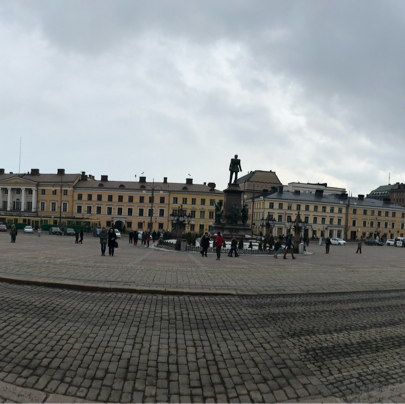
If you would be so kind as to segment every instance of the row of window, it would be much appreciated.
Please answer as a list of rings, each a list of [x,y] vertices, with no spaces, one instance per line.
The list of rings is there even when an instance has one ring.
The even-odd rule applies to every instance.
[[[187,205],[188,203],[188,198],[183,196],[181,204],[183,205]],[[195,198],[191,198],[191,205],[197,205],[197,199]],[[179,198],[177,197],[173,197],[173,204],[178,204],[179,202]],[[201,198],[200,203],[200,205],[206,205],[206,200],[205,198]],[[215,206],[215,199],[210,199],[210,206]]]
[[[361,214],[360,213],[361,210],[359,208],[359,213],[357,211],[357,209],[353,209],[353,214]],[[368,210],[364,209],[362,214],[364,215],[368,215]],[[370,215],[373,216],[375,215],[375,210],[370,210]],[[377,211],[377,216],[382,216],[383,211]],[[384,214],[385,217],[389,217],[389,211],[385,211]],[[391,217],[396,217],[396,212],[393,211]],[[402,218],[405,218],[405,213],[402,213]]]
[[[101,194],[97,194],[96,196],[96,200],[98,201],[102,201],[103,199],[103,195]],[[130,195],[128,195],[128,203],[133,203],[134,201],[134,196]],[[109,202],[113,202],[113,195],[109,194],[111,195],[107,195],[107,201]],[[164,202],[165,204],[165,198],[166,197],[163,196],[159,197],[159,203],[163,204]],[[93,198],[93,194],[87,194],[87,200],[92,202]],[[124,202],[124,196],[122,195],[118,195],[118,202]],[[145,203],[145,197],[143,196],[139,196],[139,203]],[[153,203],[156,201],[155,197],[148,197],[149,201],[149,203]],[[83,194],[78,194],[77,197],[78,200],[83,200]]]

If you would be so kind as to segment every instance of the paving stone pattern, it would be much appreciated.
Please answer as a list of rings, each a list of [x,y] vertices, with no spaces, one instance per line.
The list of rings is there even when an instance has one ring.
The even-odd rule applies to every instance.
[[[344,247],[332,246],[330,254],[325,254],[324,248],[312,242],[308,249],[315,254],[307,256],[299,256],[295,260],[253,255],[233,259],[223,255],[220,261],[216,261],[213,253],[206,258],[197,253],[183,253],[130,245],[126,237],[121,240],[114,257],[100,255],[99,239],[86,234],[83,244],[74,244],[74,237],[42,235],[39,239],[36,235],[19,234],[16,244],[11,244],[9,234],[0,233],[1,262],[0,277],[97,286],[139,288],[152,291],[201,291],[209,293],[256,294],[275,293],[337,292],[345,291],[405,289],[405,272],[403,268],[405,248],[363,246],[363,254],[356,254],[356,245],[348,245]]]
[[[89,292],[15,285],[0,284],[0,380],[18,386],[95,401],[113,402],[265,402],[333,400],[340,399],[347,401],[359,394],[405,381],[404,292],[385,292],[319,295],[234,297],[228,296],[176,296]]]

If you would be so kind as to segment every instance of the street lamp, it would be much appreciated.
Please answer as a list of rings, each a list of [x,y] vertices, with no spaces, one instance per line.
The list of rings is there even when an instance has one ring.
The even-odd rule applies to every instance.
[[[266,219],[265,220],[264,217],[262,217],[260,226],[263,228],[267,229],[266,230],[265,236],[266,242],[269,242],[270,235],[272,235],[272,231],[275,225],[276,220],[275,219],[275,218],[270,215],[270,213],[269,212]]]
[[[162,187],[159,185],[155,185],[154,182],[154,177],[152,185],[145,185],[145,187],[149,187],[151,189],[152,193],[151,200],[151,204],[149,218],[150,216],[149,223],[149,231],[152,231],[153,221],[153,213],[154,195],[155,189],[160,189],[162,194]],[[144,193],[147,191],[143,191]]]
[[[182,235],[185,228],[190,222],[192,218],[190,212],[187,216],[185,208],[184,210],[182,206],[182,204],[178,210],[174,209],[170,215],[170,220],[172,223],[172,229],[177,231],[176,232],[176,245],[175,249],[180,251],[181,239]]]

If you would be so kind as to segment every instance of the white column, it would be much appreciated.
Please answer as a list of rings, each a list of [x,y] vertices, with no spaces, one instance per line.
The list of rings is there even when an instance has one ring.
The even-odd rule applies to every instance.
[[[22,198],[21,207],[21,211],[25,211],[26,195],[25,191],[27,190],[24,188],[22,188]]]
[[[11,192],[12,188],[10,187],[6,188],[8,189],[8,194],[7,209],[9,212],[11,209]]]
[[[32,188],[32,212],[35,212],[37,209],[37,203],[36,188]]]

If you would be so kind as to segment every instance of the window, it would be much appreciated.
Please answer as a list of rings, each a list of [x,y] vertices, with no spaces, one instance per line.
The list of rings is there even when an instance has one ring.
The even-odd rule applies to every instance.
[[[148,208],[148,217],[153,217],[154,209]]]
[[[109,228],[111,227],[111,221],[108,221],[107,219],[106,223],[106,227]]]
[[[97,201],[102,201],[102,194],[98,194],[97,197]]]
[[[182,200],[182,204],[187,204],[187,198],[184,198],[183,196]]]
[[[283,208],[283,203],[279,203],[279,209],[282,210]]]
[[[330,207],[330,213],[334,213],[334,207]]]
[[[338,209],[338,213],[341,214],[342,213],[342,209],[340,206]]]
[[[326,219],[325,218],[321,218],[321,224],[326,224]]]
[[[363,223],[363,227],[367,227],[367,221],[364,220]]]
[[[195,218],[196,216],[196,211],[192,210],[191,213],[191,218]]]
[[[78,194],[78,198],[76,199],[81,200],[82,200],[82,194]]]
[[[367,211],[365,208],[363,211],[363,215],[367,215]]]
[[[355,228],[356,224],[356,219],[353,219],[352,222],[352,226],[354,226]]]
[[[28,195],[32,195],[33,194],[33,190],[32,189],[28,189]],[[65,194],[64,193],[64,195],[65,195]]]
[[[342,225],[342,219],[340,218],[338,218],[338,223],[336,224],[341,225]]]
[[[126,227],[129,229],[132,229],[132,222],[131,221],[127,221],[126,223]]]
[[[92,206],[88,206],[86,207],[87,211],[87,214],[91,214],[92,212]]]
[[[378,211],[378,216],[381,216],[381,211]]]
[[[357,214],[357,209],[353,209],[353,214]]]
[[[200,214],[200,219],[205,219],[205,211],[201,211]]]
[[[32,202],[28,201],[30,202],[27,202],[27,209],[28,211],[32,211]],[[5,204],[5,208],[4,208],[6,211],[7,207],[7,202],[5,201],[4,200]]]
[[[165,213],[165,209],[161,208],[159,210],[159,217],[164,217]]]
[[[123,209],[122,207],[118,207],[117,210],[117,215],[122,215]]]
[[[210,206],[215,206],[215,199],[210,199]]]
[[[404,223],[401,223],[401,229],[404,229]]]
[[[384,228],[388,228],[388,222],[384,222]]]
[[[205,205],[205,199],[201,199],[201,205]]]
[[[51,211],[55,212],[56,210],[57,206],[56,202],[51,202]]]
[[[274,202],[270,202],[269,205],[269,209],[274,209]]]
[[[313,217],[313,224],[317,224],[317,217]]]
[[[199,230],[202,234],[204,231],[204,224],[200,224],[199,226]]]
[[[41,195],[45,195],[46,194],[46,190],[45,189],[41,189]],[[6,190],[6,195],[8,192],[8,190]]]
[[[395,224],[393,221],[391,224],[391,228],[394,229],[395,228]]]
[[[305,223],[309,223],[309,217],[307,216],[305,216],[304,221]]]
[[[388,217],[389,216],[389,212],[387,210],[385,213],[385,217]]]
[[[163,223],[159,222],[161,223],[158,223],[158,228],[159,230],[163,230]]]
[[[178,198],[177,197],[173,197],[173,204],[177,204],[178,202]]]
[[[370,226],[371,228],[374,227],[374,221],[370,221]]]
[[[138,229],[143,229],[143,222],[138,222]]]
[[[301,205],[299,204],[295,205],[297,206],[297,209],[295,210],[300,211],[301,209]]]
[[[118,195],[118,202],[123,202],[123,195]]]
[[[310,209],[309,210],[309,205],[305,205],[305,211],[309,211]]]
[[[144,215],[144,208],[138,208],[138,216],[143,217]]]
[[[68,208],[68,204],[67,202],[63,202],[62,205],[62,210],[63,212],[67,212]]]
[[[131,207],[132,208],[127,208],[127,216],[132,216],[133,214],[133,208]]]
[[[326,206],[322,206],[322,212],[326,212]]]
[[[106,210],[107,214],[108,215],[112,215],[112,207],[107,207],[107,212]]]
[[[329,220],[329,224],[332,225],[334,224],[334,218],[330,218]]]
[[[112,202],[113,200],[113,195],[108,195],[108,202]]]
[[[45,211],[45,205],[46,207],[45,202],[41,201],[43,202],[40,202],[40,209],[41,211]]]
[[[371,210],[371,214],[370,212],[371,216],[373,216],[375,215],[375,211],[373,210]]]
[[[392,212],[392,217],[396,217],[396,212]]]
[[[96,214],[101,215],[102,213],[102,207],[101,206],[97,206],[96,209]]]
[[[76,209],[76,213],[80,213],[78,214],[82,213],[82,206],[81,205],[77,205]]]
[[[149,203],[154,203],[154,197],[149,197]]]
[[[52,191],[52,195],[57,195],[57,190],[55,189],[53,190]],[[19,191],[21,190],[17,190],[17,194],[19,194]]]
[[[144,203],[144,196],[140,196],[139,198],[139,202],[142,203]]]
[[[287,217],[287,222],[291,222],[292,220],[291,216],[289,214]]]
[[[282,222],[282,215],[278,215],[278,222]]]
[[[90,201],[92,201],[92,194],[88,194],[87,196],[87,200]]]
[[[191,224],[190,227],[190,231],[193,232],[195,231],[195,224]]]
[[[289,203],[287,206],[287,210],[292,210],[292,204]]]
[[[314,212],[318,212],[318,207],[316,204],[314,207]]]
[[[133,196],[128,196],[128,201],[129,203],[133,203]]]
[[[215,212],[211,211],[209,213],[209,219],[214,219],[214,213]]]
[[[68,190],[64,189],[63,191],[63,195],[66,196],[68,195]],[[31,189],[31,193],[32,195],[32,191]]]
[[[196,205],[196,198],[192,198],[191,200],[191,204],[194,205]]]
[[[380,228],[381,226],[381,222],[377,222],[377,227]]]
[[[160,203],[165,203],[165,197],[160,197]]]

